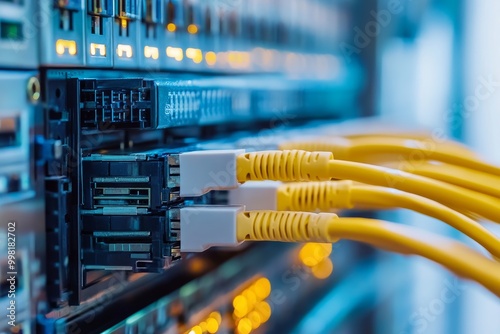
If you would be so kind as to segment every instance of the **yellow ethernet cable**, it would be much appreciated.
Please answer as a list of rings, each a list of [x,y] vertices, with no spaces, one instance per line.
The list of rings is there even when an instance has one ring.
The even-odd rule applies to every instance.
[[[200,252],[214,246],[236,246],[245,241],[319,242],[336,242],[341,239],[346,239],[366,243],[382,249],[404,254],[420,255],[438,263],[461,276],[478,282],[500,297],[500,263],[491,260],[459,242],[424,231],[417,228],[373,219],[355,218],[338,218],[334,213],[311,213],[287,211],[245,211],[245,206],[189,206],[180,209],[181,252]]]
[[[475,191],[499,198],[500,198],[500,176],[494,176],[494,175],[458,166],[438,163],[424,163],[411,166],[404,166],[402,170],[415,174],[442,181]]]
[[[406,208],[437,219],[444,222],[458,230],[477,242],[493,255],[496,259],[500,259],[500,239],[494,234],[474,220],[446,206],[432,200],[416,195],[388,188],[372,186],[366,186],[361,185],[353,187],[351,194],[353,202],[363,205],[374,206],[381,202],[382,205],[391,204],[396,207]]]
[[[463,148],[436,145],[430,148],[426,147],[421,141],[396,138],[359,138],[354,140],[350,140],[346,138],[334,138],[323,140],[319,139],[315,140],[302,141],[282,143],[278,148],[285,150],[297,149],[311,151],[325,151],[334,153],[337,158],[343,160],[362,162],[385,155],[394,161],[394,155],[399,155],[410,163],[431,160],[438,161],[471,169],[498,176],[500,175],[500,167],[495,166],[482,161],[467,154],[463,154]]]
[[[359,140],[370,140],[377,141],[384,140],[388,138],[403,140],[409,140],[418,141],[418,147],[426,147],[430,150],[432,150],[436,147],[447,151],[450,153],[457,154],[474,158],[478,158],[477,154],[464,144],[451,140],[436,140],[431,137],[430,134],[420,133],[402,133],[391,132],[383,134],[383,133],[368,133],[363,133],[349,134],[343,137],[355,142]]]
[[[465,212],[472,212],[492,221],[500,223],[500,201],[492,197],[439,181],[393,169],[360,163],[333,159],[333,154],[326,152],[310,152],[295,150],[288,151],[266,151],[241,154],[237,157],[236,170],[238,182],[242,183],[248,181],[271,180],[288,182],[299,181],[327,181],[332,179],[351,180],[367,184],[393,188],[412,193],[434,200],[450,207],[458,208]]]
[[[346,239],[366,243],[385,250],[410,255],[419,255],[442,265],[460,276],[476,281],[500,297],[500,264],[483,256],[479,253],[460,243],[413,227],[378,220],[361,218],[338,218],[335,214],[273,211],[245,211],[238,214],[236,224],[237,240],[242,241],[276,241],[299,242],[335,242],[340,239]]]
[[[246,206],[247,210],[276,210],[281,211],[330,212],[334,210],[361,208],[385,209],[390,208],[403,208],[415,211],[442,221],[455,228],[480,244],[496,258],[500,260],[500,239],[476,221],[444,205],[424,197],[390,188],[366,185],[356,184],[348,180],[336,181],[287,183],[267,182],[249,182],[235,190],[231,190],[228,195],[229,204]]]

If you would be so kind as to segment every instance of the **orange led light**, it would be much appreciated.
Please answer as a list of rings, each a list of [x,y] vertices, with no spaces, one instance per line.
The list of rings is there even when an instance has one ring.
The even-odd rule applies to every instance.
[[[219,328],[219,324],[216,319],[212,318],[208,318],[206,321],[206,331],[211,334],[213,334],[217,332]]]
[[[144,56],[147,58],[151,58],[155,60],[159,58],[159,51],[157,47],[144,46]]]
[[[271,290],[271,286],[270,281],[266,278],[262,278],[258,279],[254,284],[254,288],[253,290],[259,299],[262,300],[266,298],[270,295]]]
[[[251,320],[247,318],[243,318],[238,322],[237,329],[239,334],[247,334],[251,333],[252,329],[252,324]]]
[[[229,52],[227,58],[229,63],[231,67],[236,68],[244,68],[249,66],[250,64],[250,55],[248,52],[230,51]]]
[[[250,289],[246,289],[240,294],[246,298],[248,303],[251,309],[255,305],[258,300],[257,301],[257,296],[254,291],[253,291]]]
[[[199,49],[190,48],[186,49],[186,57],[193,60],[193,62],[198,64],[199,62],[200,64],[203,59],[203,55],[201,50]]]
[[[60,55],[66,54],[66,50],[69,55],[73,56],[77,54],[77,49],[76,42],[73,40],[68,40],[58,39],[56,42],[56,53]]]
[[[237,317],[241,317],[245,316],[248,312],[249,311],[249,307],[247,299],[243,296],[241,295],[237,295],[233,300],[234,313]]]
[[[299,253],[299,257],[302,263],[308,267],[312,267],[316,265],[322,261],[331,254],[332,250],[332,243],[306,243],[301,249]]]
[[[251,321],[253,330],[254,329],[257,329],[262,323],[261,315],[256,311],[253,311],[248,314],[247,318]]]
[[[175,32],[177,28],[175,24],[173,23],[168,23],[167,26],[167,30],[170,32]]]
[[[102,44],[94,43],[90,43],[90,54],[93,56],[97,55],[97,51],[99,51],[99,56],[106,56],[106,45]]]
[[[218,312],[212,312],[211,314],[210,312],[209,318],[212,318],[216,320],[219,325],[220,325],[222,321],[222,317],[220,313]]]
[[[189,334],[203,334],[203,331],[201,327],[197,325],[198,326],[194,326],[189,332]]]
[[[198,32],[198,28],[197,26],[193,24],[189,24],[187,28],[188,33],[191,34],[196,34]]]
[[[325,258],[324,260],[319,263],[315,266],[311,268],[313,276],[318,279],[325,279],[329,277],[332,274],[333,270],[333,265],[332,261],[328,258]]]
[[[182,61],[183,59],[183,51],[181,48],[171,47],[170,46],[166,48],[166,53],[167,57],[172,58],[173,58],[178,61]]]
[[[133,54],[132,46],[131,45],[119,44],[117,46],[116,52],[119,57],[122,58],[122,57],[131,58]]]
[[[210,51],[205,53],[205,60],[208,65],[211,66],[215,65],[215,64],[217,60],[217,54],[216,56],[215,52]]]
[[[261,322],[264,323],[268,321],[271,315],[272,311],[270,306],[267,302],[263,301],[261,302],[260,302],[256,305],[255,310],[260,314],[261,318]]]

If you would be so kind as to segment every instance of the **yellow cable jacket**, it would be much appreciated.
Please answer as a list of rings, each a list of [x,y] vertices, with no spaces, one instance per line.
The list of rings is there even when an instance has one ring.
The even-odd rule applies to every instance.
[[[394,188],[426,197],[451,207],[459,207],[463,211],[473,212],[487,219],[500,223],[500,201],[485,195],[432,179],[392,169],[354,162],[333,160],[333,154],[325,152],[293,151],[270,151],[247,153],[237,157],[237,177],[239,182],[263,180],[289,181],[324,181],[332,179],[338,179],[351,180],[363,183]]]
[[[479,253],[453,240],[439,236],[408,226],[383,222],[375,222],[369,219],[357,218],[340,218],[330,226],[330,238],[339,238],[362,242],[387,250],[408,254],[418,255],[440,264],[460,276],[476,281],[495,294],[500,297],[500,264],[483,256]]]
[[[411,136],[407,136],[403,133],[397,135],[396,134],[390,135],[369,135],[345,136],[353,142],[353,145],[358,145],[359,142],[363,143],[363,141],[369,140],[373,142],[377,142],[385,140],[389,138],[395,141],[397,139],[403,142],[410,140],[417,141],[415,146],[420,147],[427,147],[428,152],[438,148],[452,154],[466,156],[475,159],[479,158],[477,154],[468,147],[458,142],[450,140],[445,140],[439,141],[434,139],[430,137],[425,138],[423,137]]]
[[[457,208],[462,212],[473,212],[487,219],[500,223],[500,200],[446,183],[420,176],[393,169],[354,162],[337,160],[333,160],[333,154],[326,152],[293,151],[269,151],[248,153],[237,156],[237,177],[239,182],[269,180],[289,182],[294,181],[324,181],[332,179],[349,180],[385,187],[389,187],[412,193],[432,199],[448,206]]]
[[[339,239],[347,239],[367,243],[380,248],[404,254],[420,255],[438,263],[459,275],[473,280],[481,284],[500,297],[500,264],[488,259],[464,245],[450,239],[445,238],[408,226],[370,219],[356,218],[338,218],[335,214],[325,213],[317,214],[311,213],[268,211],[240,212],[237,221],[237,236],[239,241],[252,240],[258,241],[333,242]]]
[[[472,170],[467,168],[445,164],[431,164],[427,163],[408,167],[403,169],[404,170],[413,174],[424,176],[452,184],[492,196],[500,198],[500,177],[497,177],[490,174]]]
[[[351,201],[355,204],[360,204],[376,206],[380,204],[384,205],[391,204],[395,207],[399,207],[415,211],[442,221],[458,230],[477,242],[492,254],[495,258],[500,259],[500,239],[494,234],[477,222],[450,208],[432,200],[416,195],[395,190],[389,188],[370,186],[354,186],[351,191]]]
[[[464,215],[448,207],[437,202],[421,196],[389,188],[365,185],[354,185],[348,180],[341,181],[286,183],[279,187],[277,193],[277,211],[286,211],[329,212],[333,210],[367,207],[377,208],[398,207],[415,211],[442,221],[468,236],[477,242],[490,252],[495,257],[500,259],[500,239],[480,224]]]
[[[253,180],[279,180],[284,182],[297,181],[322,181],[329,180],[328,169],[329,161],[333,159],[332,153],[326,152],[310,152],[295,150],[290,151],[267,151],[247,153],[241,155],[237,157],[237,177],[239,182],[243,182]]]
[[[462,149],[453,150],[448,147],[441,147],[437,145],[431,148],[426,148],[423,143],[415,140],[403,140],[399,138],[380,138],[377,140],[369,138],[359,138],[355,140],[349,140],[345,138],[335,138],[330,140],[322,140],[284,143],[280,145],[280,149],[297,149],[311,151],[326,151],[334,153],[337,159],[353,161],[366,161],[367,158],[382,154],[400,154],[403,161],[407,160],[410,164],[414,162],[420,163],[425,160],[435,160],[492,174],[496,176],[500,174],[500,167],[494,166],[467,155],[461,154]]]
[[[450,207],[458,207],[465,211],[470,211],[476,213],[485,218],[495,222],[500,223],[500,201],[492,197],[462,188],[436,180],[400,171],[387,168],[347,161],[334,160],[330,162],[330,177],[338,179],[349,179],[360,182],[380,186],[386,186],[419,195],[434,200]]]
[[[290,211],[302,211],[313,212],[317,211],[328,212],[337,209],[350,209],[355,206],[352,202],[351,197],[352,181],[348,180],[340,181],[311,182],[289,183],[285,183],[278,188],[277,193],[277,210]]]
[[[332,242],[336,239],[328,239],[328,228],[332,219],[337,217],[334,213],[328,213],[312,214],[305,212],[279,211],[246,211],[238,215],[237,232],[237,237],[239,241],[248,240],[285,241],[290,242]]]

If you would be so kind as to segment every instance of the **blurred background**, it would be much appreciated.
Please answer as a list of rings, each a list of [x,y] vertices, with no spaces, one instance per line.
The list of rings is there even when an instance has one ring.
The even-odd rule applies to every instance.
[[[237,81],[234,87],[254,105],[244,118],[238,113],[201,124],[199,119],[181,119],[174,129],[160,130],[112,129],[100,138],[106,145],[91,150],[143,147],[152,143],[197,145],[201,148],[252,147],[254,142],[272,147],[276,138],[298,136],[304,131],[350,132],[365,128],[427,130],[431,144],[449,138],[463,142],[491,163],[500,164],[500,44],[496,42],[500,3],[493,0],[392,0],[240,1],[236,0],[160,1],[164,5],[183,3],[184,8],[220,8],[242,14],[233,21],[241,24],[240,35],[230,33],[234,15],[219,26],[214,16],[209,19],[201,12],[186,14],[201,20],[196,32],[180,33],[181,21],[165,25],[174,50],[190,48],[194,56],[177,59],[178,53],[166,54],[167,60],[158,67],[144,58],[131,65],[115,57],[113,66],[91,61],[97,50],[75,61],[70,46],[56,54],[53,45],[66,22],[62,13],[84,13],[70,25],[86,24],[88,38],[90,29],[86,16],[94,19],[100,15],[82,9],[101,5],[101,1],[58,1],[0,0],[0,117],[10,117],[11,110],[22,110],[18,148],[23,150],[14,166],[5,162],[15,156],[7,141],[0,141],[0,251],[1,283],[0,310],[8,306],[5,221],[18,220],[18,326],[10,327],[1,319],[0,333],[248,333],[435,334],[500,333],[500,300],[477,284],[461,279],[426,259],[391,254],[343,240],[329,249],[317,244],[289,245],[278,243],[255,244],[233,251],[220,249],[189,257],[160,275],[103,270],[86,286],[71,283],[84,277],[85,266],[79,262],[81,249],[59,228],[69,222],[69,233],[79,241],[80,232],[68,217],[82,208],[67,204],[59,195],[83,190],[77,186],[46,189],[47,181],[67,177],[48,171],[48,160],[55,159],[54,146],[68,111],[79,108],[65,80],[88,78],[161,78],[187,74],[224,77],[204,84],[225,88],[234,84],[222,81],[235,74],[256,75],[255,79]],[[370,216],[413,225],[458,239],[479,250],[478,246],[444,224],[423,216],[402,210],[370,212]],[[13,20],[17,15],[36,28],[22,36]],[[70,256],[48,257],[48,249],[59,251],[59,242],[66,243]],[[216,64],[194,61],[198,52],[219,57]],[[6,138],[13,125],[0,121],[0,139]],[[63,41],[83,39],[84,34],[64,31]],[[73,127],[64,124],[68,139],[81,130],[79,123]],[[66,216],[51,207],[57,203],[69,209]],[[500,226],[486,223],[488,228],[500,236]],[[207,204],[222,200],[216,195],[203,199]],[[53,226],[50,220],[60,214],[62,225]],[[266,76],[272,73],[287,77],[291,82]],[[290,23],[287,39],[279,34]],[[253,65],[246,64],[245,57],[256,59]],[[119,6],[123,1],[102,1]],[[45,13],[52,24],[42,23]],[[124,22],[110,19],[109,26]],[[138,1],[140,8],[151,1]],[[267,35],[260,41],[253,34]],[[324,256],[311,262],[318,252]],[[277,95],[265,95],[276,88]],[[289,105],[301,100],[301,106]]]
[[[388,121],[408,126],[414,125],[427,128],[438,138],[442,136],[463,141],[490,162],[499,163],[500,152],[494,148],[499,139],[498,123],[500,115],[498,111],[500,74],[496,60],[500,49],[490,40],[495,34],[496,21],[493,17],[498,4],[493,1],[372,1],[373,9],[369,11],[367,3],[356,7],[366,17],[358,23],[352,42],[363,40],[360,30],[369,36],[370,22],[377,21],[381,27],[376,37],[375,50],[362,50],[359,56],[364,59],[374,58],[373,102],[374,112]],[[500,300],[473,284],[457,280],[442,270],[422,259],[392,259],[398,263],[400,275],[409,275],[399,290],[386,299],[382,295],[372,310],[377,333],[495,333],[500,329],[500,323],[496,314],[500,314]],[[419,215],[403,212],[395,214],[399,220],[458,237],[453,231],[441,228],[442,224],[437,224]],[[380,291],[397,286],[397,276],[393,274],[380,277]],[[498,227],[491,224],[487,226],[500,234]],[[385,218],[396,217],[393,212]]]

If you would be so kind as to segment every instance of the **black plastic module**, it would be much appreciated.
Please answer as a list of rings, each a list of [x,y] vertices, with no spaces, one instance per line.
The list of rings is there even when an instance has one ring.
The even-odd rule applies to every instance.
[[[117,156],[92,156],[83,158],[82,166],[83,170],[81,186],[83,192],[82,209],[104,212],[112,212],[130,214],[128,208],[140,210],[144,213],[156,212],[161,209],[162,204],[170,201],[171,192],[175,190],[169,187],[167,176],[173,178],[178,175],[170,175],[170,170],[168,162],[168,156],[140,156],[134,155],[121,157],[122,161],[106,161],[106,159],[121,159]],[[178,190],[178,185],[170,183],[170,185]]]
[[[336,85],[327,85],[318,90],[317,83],[290,81],[278,76],[235,76],[163,74],[76,70],[48,70],[45,74],[45,142],[57,144],[57,154],[44,154],[46,186],[47,239],[48,298],[53,305],[78,304],[109,288],[109,275],[121,275],[125,277],[131,272],[159,272],[179,257],[178,224],[174,216],[177,208],[185,203],[178,196],[179,169],[176,165],[176,154],[196,147],[186,148],[204,135],[204,130],[215,131],[219,128],[255,125],[267,120],[273,126],[298,122],[309,117],[304,111],[306,102],[308,112],[332,117],[331,101],[337,98],[332,92]]]
[[[168,150],[154,150],[142,153],[120,154],[91,154],[82,158],[82,176],[80,186],[82,190],[81,216],[82,226],[82,264],[86,270],[131,270],[135,272],[161,272],[173,261],[179,258],[179,223],[171,208],[179,204],[179,163],[177,154],[170,154]]]
[[[180,257],[179,248],[179,225],[177,221],[169,216],[168,211],[161,216],[104,216],[82,215],[82,261],[87,270],[95,269],[100,270],[131,270],[135,272],[161,272],[171,261]]]
[[[156,118],[153,113],[156,110],[154,80],[132,79],[125,80],[82,80],[80,83],[80,107],[82,128],[87,129],[92,129],[127,128],[134,129],[156,128]]]

